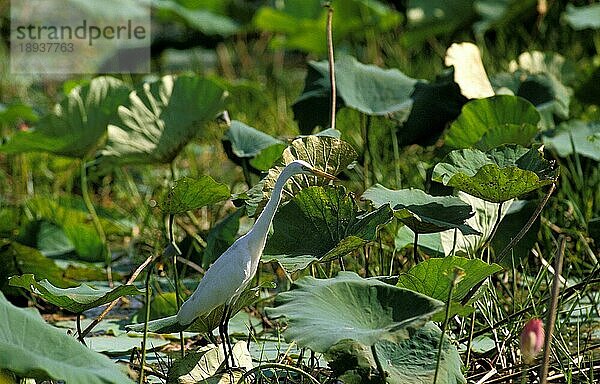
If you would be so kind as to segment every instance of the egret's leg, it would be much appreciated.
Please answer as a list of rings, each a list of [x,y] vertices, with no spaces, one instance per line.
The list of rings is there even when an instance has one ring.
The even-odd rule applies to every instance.
[[[224,325],[224,331],[226,338],[226,342],[229,349],[229,354],[231,357],[232,367],[236,367],[236,364],[233,352],[233,348],[231,344],[228,332],[228,328],[233,309],[233,305],[228,305],[226,308],[227,314],[226,312],[226,317]]]
[[[224,358],[226,370],[229,371],[230,369],[228,353],[227,342],[226,328],[225,326],[227,319],[228,306],[225,304],[224,308],[219,325],[219,333],[221,340],[222,346],[224,353]]]

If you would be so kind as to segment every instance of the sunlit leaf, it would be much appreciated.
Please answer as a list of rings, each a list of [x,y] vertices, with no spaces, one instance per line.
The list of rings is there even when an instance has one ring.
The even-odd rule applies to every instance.
[[[482,98],[494,96],[495,93],[489,80],[481,59],[481,54],[478,47],[472,43],[465,42],[459,44],[455,43],[451,45],[446,52],[446,56],[444,60],[445,66],[454,66],[454,80],[460,87],[462,95],[469,99]]]
[[[2,320],[0,324],[0,369],[6,369],[22,377],[30,377],[40,380],[63,380],[68,383],[114,384],[133,383],[119,367],[105,356],[93,351],[62,330],[51,326],[45,323],[39,314],[29,309],[23,309],[15,307],[6,300],[4,295],[0,293],[0,316]]]
[[[119,108],[119,122],[108,126],[108,141],[100,160],[118,164],[147,163],[169,163],[176,157],[181,149],[192,139],[196,137],[204,124],[214,118],[224,106],[224,91],[215,81],[195,76],[165,76],[159,81],[144,84],[136,91],[130,94],[128,102]]]
[[[541,152],[536,149],[529,149],[514,145],[506,145],[484,152],[474,149],[455,150],[450,153],[445,162],[437,164],[434,169],[432,179],[450,186],[455,187],[472,195],[488,201],[498,203],[506,201],[554,182],[558,173],[551,162],[544,159]]]
[[[455,148],[468,148],[475,147],[483,151],[505,144],[518,144],[524,146],[528,146],[538,130],[537,125],[540,120],[540,115],[532,104],[526,100],[517,96],[500,95],[471,101],[464,106],[461,113],[445,135],[445,143],[449,146]]]
[[[78,158],[84,158],[93,154],[92,152],[99,144],[100,139],[105,135],[108,125],[115,122],[118,117],[117,108],[126,101],[131,90],[128,86],[118,79],[110,77],[98,77],[91,80],[89,84],[74,88],[67,96],[65,100],[55,106],[52,112],[42,117],[32,130],[19,132],[6,144],[0,146],[0,152],[14,153],[40,151],[50,152],[54,154]]]
[[[72,288],[59,288],[53,285],[47,280],[36,281],[33,274],[27,274],[20,276],[14,276],[9,279],[9,285],[24,288],[40,297],[44,300],[59,307],[75,313],[81,313],[87,310],[110,302],[122,296],[143,294],[144,293],[132,285],[124,285],[118,286],[112,289],[98,289],[85,284]]]
[[[228,199],[230,196],[229,188],[224,184],[216,182],[211,176],[204,175],[197,179],[186,177],[180,179],[176,181],[162,205],[162,209],[169,214],[177,214],[196,209]]]
[[[496,264],[489,264],[477,259],[470,259],[454,256],[450,256],[442,258],[430,258],[414,266],[407,272],[400,275],[399,278],[398,286],[416,291],[437,299],[446,301],[448,297],[454,269],[458,267],[464,271],[465,275],[457,284],[453,292],[452,299],[455,301],[460,301],[467,296],[470,290],[486,278],[502,270],[502,267]]]
[[[443,303],[415,292],[393,286],[374,279],[364,279],[352,272],[340,272],[337,277],[330,279],[318,279],[308,276],[295,281],[295,289],[278,294],[275,301],[276,308],[269,308],[267,312],[270,317],[285,317],[288,324],[283,336],[289,341],[296,341],[300,347],[307,347],[317,352],[324,352],[343,339],[351,339],[370,346],[381,340],[397,341],[408,337],[410,328],[415,329],[420,327],[435,313],[443,308]]]
[[[375,343],[376,352],[384,370],[388,376],[386,378],[386,383],[421,384],[433,384],[437,362],[438,346],[442,331],[434,324],[429,322],[424,326],[415,331],[410,331],[410,338],[395,343],[385,340]],[[376,365],[370,348],[357,342],[349,340],[344,340],[332,347],[326,354],[330,366],[334,368],[334,373],[339,374],[343,372],[352,373],[358,376],[358,382],[365,382],[371,375]],[[467,383],[461,371],[462,362],[455,346],[445,337],[442,349],[438,378],[438,383],[454,384]]]
[[[480,234],[464,222],[474,214],[471,207],[455,196],[431,196],[421,190],[414,189],[391,190],[377,184],[364,192],[361,199],[371,201],[376,208],[388,204],[394,210],[394,214],[398,219],[417,233],[432,233],[457,228],[465,234]]]
[[[387,223],[391,218],[391,209],[386,205],[369,213],[359,210],[351,195],[346,194],[345,187],[309,187],[301,191],[275,215],[273,222],[274,231],[267,241],[264,252],[263,261],[277,259],[284,267],[289,268],[298,264],[297,257],[304,261],[325,261],[341,257],[375,239],[378,226]]]

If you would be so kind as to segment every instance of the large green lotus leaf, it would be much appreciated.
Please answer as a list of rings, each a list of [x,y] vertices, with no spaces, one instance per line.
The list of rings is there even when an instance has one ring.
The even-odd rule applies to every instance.
[[[212,35],[229,36],[239,31],[240,27],[236,21],[226,16],[211,12],[211,10],[193,7],[193,2],[187,2],[186,6],[182,5],[178,2],[170,0],[152,0],[152,5],[157,13],[157,17],[170,16],[172,19],[174,15],[182,19],[191,27],[201,32],[206,35]]]
[[[166,317],[148,322],[148,332],[163,334],[175,333],[184,331],[195,332],[204,334],[212,331],[219,326],[220,321],[223,314],[224,305],[220,305],[209,313],[201,316],[196,319],[189,325],[181,325],[177,320],[176,315]],[[245,290],[237,301],[233,307],[232,315],[246,307],[251,305],[257,300],[259,293],[259,288]],[[138,323],[136,324],[126,325],[125,328],[129,331],[144,332],[144,323]]]
[[[211,120],[224,106],[224,90],[214,81],[196,76],[182,76],[176,77],[168,75],[153,83],[144,83],[142,87],[130,95],[128,103],[119,108],[120,122],[108,126],[108,140],[101,160],[122,164],[139,163],[143,164],[154,163],[170,163],[189,141],[196,137],[203,124]]]
[[[230,142],[232,151],[235,156],[242,158],[249,158],[257,156],[260,152],[270,146],[283,143],[283,142],[265,133],[236,120],[232,120],[231,125],[225,134],[224,140]]]
[[[302,190],[287,204],[278,211],[273,220],[273,233],[267,241],[264,254],[272,256],[286,266],[289,260],[298,257],[305,259],[309,257],[315,260],[326,261],[341,257],[375,239],[378,226],[389,222],[392,215],[389,206],[385,205],[376,210],[367,213],[359,210],[352,196],[346,193],[345,187],[310,187]],[[298,261],[291,260],[291,264]]]
[[[600,4],[592,4],[585,6],[576,7],[571,4],[567,4],[566,9],[562,16],[565,21],[575,30],[581,30],[590,28],[593,29],[600,29]]]
[[[319,54],[325,54],[327,49],[325,28],[326,24],[327,12],[320,0],[288,0],[276,7],[272,6],[263,6],[256,13],[253,20],[254,26],[263,31],[274,32],[276,36],[271,42],[272,46],[276,48],[298,49],[307,52]],[[335,10],[333,20],[334,44],[341,41],[347,40],[350,36],[356,39],[364,39],[365,31],[371,31],[378,33],[392,29],[402,21],[402,15],[379,1],[367,0],[347,0],[338,6],[334,4]]]
[[[498,205],[475,197],[462,192],[458,192],[458,197],[463,201],[471,206],[475,210],[475,214],[465,222],[483,235],[464,235],[459,231],[451,230],[430,234],[420,234],[418,238],[419,249],[426,252],[430,255],[441,256],[449,256],[454,252],[458,255],[465,255],[472,258],[479,254],[479,251],[491,234],[492,229],[497,217],[498,211]],[[414,241],[414,234],[406,225],[398,229],[395,240],[395,245],[396,249],[402,249],[408,246],[412,246]],[[513,201],[511,200],[503,203],[501,214],[501,221],[506,214],[512,206]]]
[[[504,202],[536,189],[554,182],[558,173],[551,162],[544,159],[542,153],[536,149],[529,149],[515,145],[506,145],[484,152],[474,149],[465,149],[452,151],[447,157],[445,162],[436,164],[433,172],[432,179],[449,186],[455,187],[472,195],[488,201],[497,203]]]
[[[543,142],[548,148],[553,149],[557,152],[559,156],[564,157],[571,155],[575,152],[579,155],[593,159],[600,162],[600,122],[585,122],[577,120],[572,121],[561,123],[556,130],[543,137]]]
[[[417,80],[409,77],[396,69],[383,69],[374,65],[368,65],[360,63],[354,57],[347,55],[339,55],[335,62],[336,84],[337,91],[345,106],[352,108],[369,115],[384,115],[409,110],[412,104],[411,94],[413,93]],[[330,97],[330,86],[328,82],[329,70],[327,62],[311,62],[311,71],[308,75],[303,93],[296,102],[294,109],[295,113],[300,112],[311,114],[315,112],[307,108],[311,103],[298,110],[296,105],[301,102],[308,103],[309,99],[320,100]]]
[[[410,338],[395,343],[385,340],[375,343],[376,352],[383,368],[387,372],[386,382],[391,384],[395,383],[412,384],[433,384],[437,361],[438,347],[441,331],[434,323],[429,322],[421,328],[410,333]],[[370,348],[355,341],[349,340],[344,340],[332,347],[326,354],[330,366],[335,367],[333,371],[337,374],[345,372],[360,376],[364,382],[376,367]],[[438,376],[438,383],[452,384],[467,383],[461,371],[462,362],[456,348],[445,336],[444,338]]]
[[[55,285],[66,287],[74,285],[73,282],[63,277],[63,270],[51,259],[46,257],[34,248],[5,239],[0,241],[0,261],[3,265],[0,269],[0,290],[10,295],[19,294],[17,289],[9,287],[8,280],[12,276],[24,273],[32,273],[36,275],[49,280]]]
[[[87,310],[110,302],[122,296],[143,294],[144,293],[132,285],[123,285],[110,289],[99,289],[83,284],[77,287],[64,289],[55,286],[45,279],[38,282],[35,279],[33,274],[25,274],[21,276],[14,276],[9,279],[9,285],[24,288],[30,292],[34,293],[46,301],[59,307],[75,313],[81,313]]]
[[[455,256],[449,256],[442,258],[430,258],[414,266],[407,272],[400,275],[397,286],[415,291],[443,301],[447,301],[454,269],[459,268],[463,270],[465,274],[455,287],[452,297],[453,301],[461,301],[469,292],[472,288],[476,286],[482,281],[493,274],[502,270],[502,267],[496,264],[489,264],[477,259],[471,259]]]
[[[540,115],[530,102],[520,97],[507,95],[499,95],[487,98],[472,100],[464,106],[458,118],[453,122],[445,136],[445,143],[449,146],[455,148],[470,148],[474,146],[479,149],[486,150],[500,145],[513,143],[525,146],[529,145],[531,141],[537,132],[537,125],[540,120]]]
[[[443,308],[442,302],[412,291],[392,286],[374,279],[364,279],[352,272],[340,272],[337,277],[330,279],[316,279],[310,276],[304,277],[295,282],[295,289],[277,295],[275,301],[276,308],[269,308],[267,313],[271,317],[286,317],[287,325],[284,335],[287,341],[295,340],[300,347],[307,347],[316,352],[324,352],[343,339],[352,339],[369,346],[381,340],[394,341],[408,337],[408,328],[419,328],[434,314]]]
[[[64,101],[54,107],[53,111],[41,118],[36,125],[34,130],[18,132],[7,144],[0,146],[0,152],[17,153],[21,152],[44,151],[68,157],[83,158],[90,155],[106,132],[108,125],[115,122],[118,117],[117,111],[119,106],[126,101],[131,90],[128,86],[121,81],[111,77],[96,77],[87,85],[74,88],[68,95]]]
[[[105,356],[91,350],[61,330],[46,324],[39,315],[31,310],[18,308],[9,303],[4,296],[0,293],[0,343],[0,369],[5,369],[23,377],[29,377],[41,380],[63,380],[68,383],[114,384],[133,383],[119,368]]]
[[[359,62],[352,56],[342,55],[337,58],[335,66],[336,84],[339,94],[346,106],[356,109],[361,112],[370,115],[384,115],[409,110],[412,104],[411,96],[418,81],[409,77],[396,69],[385,69],[372,65],[366,65]]]
[[[67,239],[70,241],[78,255],[84,260],[89,261],[98,261],[103,260],[104,247],[93,225],[90,221],[88,212],[80,199],[53,199],[42,196],[37,196],[27,201],[26,206],[33,213],[37,219],[41,219],[59,226],[63,231]],[[127,228],[123,223],[108,217],[101,212],[100,222],[106,234],[123,234],[127,233]]]
[[[390,375],[387,379],[387,383],[395,383],[418,384],[432,383],[436,368],[439,342],[441,335],[441,330],[433,323],[429,322],[423,327],[412,333],[409,339],[401,341],[396,344],[385,340],[377,343],[375,347],[383,368]],[[444,337],[438,374],[438,383],[454,384],[467,383],[462,373],[462,361],[455,345],[450,342],[447,337]]]
[[[407,24],[408,30],[403,32],[402,37],[402,41],[409,46],[415,46],[430,38],[440,35],[449,35],[475,15],[472,6],[472,0],[409,0],[407,3]]]
[[[296,139],[283,151],[280,163],[269,170],[268,174],[260,182],[261,186],[256,188],[252,191],[248,191],[249,199],[248,204],[252,206],[258,206],[258,211],[262,209],[271,195],[274,185],[285,166],[297,159],[304,160],[316,168],[324,171],[332,175],[336,175],[345,170],[357,157],[357,153],[351,145],[334,137],[326,136],[311,135]],[[303,188],[311,186],[328,184],[330,180],[304,175],[296,175],[285,186],[281,202],[287,201]]]
[[[189,353],[183,358],[175,361],[169,369],[167,383],[175,384],[180,383],[238,383],[241,378],[241,372],[237,371],[223,374],[222,381],[217,372],[225,362],[223,347],[210,344],[196,351]],[[247,371],[253,368],[252,358],[245,341],[239,341],[233,345],[233,352],[237,365]],[[230,381],[230,373],[234,381]]]
[[[432,196],[418,189],[391,190],[377,184],[363,192],[361,199],[371,201],[376,208],[386,204],[390,205],[394,211],[396,217],[415,232],[420,233],[432,233],[457,228],[466,235],[479,233],[464,222],[474,215],[472,207],[456,197],[450,196]]]
[[[177,214],[203,207],[209,205],[228,199],[230,196],[229,188],[224,184],[216,182],[211,176],[204,175],[197,179],[186,177],[177,180],[174,184],[162,205],[162,209],[169,214]]]

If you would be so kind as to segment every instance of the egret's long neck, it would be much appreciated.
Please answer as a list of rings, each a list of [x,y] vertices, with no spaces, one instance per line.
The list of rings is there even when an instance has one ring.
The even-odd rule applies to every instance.
[[[264,235],[263,239],[266,240],[269,228],[281,199],[283,189],[286,183],[293,175],[293,173],[288,173],[284,171],[277,180],[274,186],[271,196],[260,215],[256,220],[252,230],[253,232],[260,233]]]

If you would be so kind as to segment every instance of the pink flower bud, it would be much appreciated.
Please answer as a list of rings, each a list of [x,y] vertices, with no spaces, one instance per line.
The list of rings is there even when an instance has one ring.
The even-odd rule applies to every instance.
[[[542,320],[536,318],[532,318],[526,323],[520,335],[520,347],[523,360],[525,364],[531,364],[542,349],[544,342],[545,335]]]

